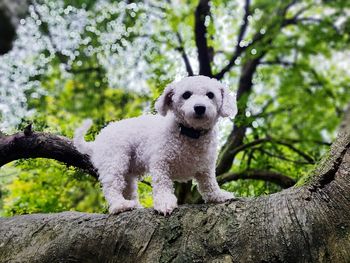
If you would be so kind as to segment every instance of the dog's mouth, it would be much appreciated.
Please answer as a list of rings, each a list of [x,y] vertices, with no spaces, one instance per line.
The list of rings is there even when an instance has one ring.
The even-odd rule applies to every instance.
[[[213,121],[210,115],[206,113],[204,114],[197,114],[194,112],[190,112],[192,113],[184,113],[180,119],[180,122],[182,122],[187,125],[186,126],[195,128],[196,129],[210,129],[213,125]]]
[[[194,114],[194,119],[200,119],[198,120],[206,119],[206,116],[204,115],[200,115]]]
[[[209,118],[210,117],[206,114],[198,114],[194,112],[191,114],[191,116],[192,118],[198,120],[208,120]]]
[[[206,114],[199,115],[197,114],[191,114],[190,117],[186,122],[192,127],[198,129],[196,128],[203,129],[207,129],[211,127],[212,125],[212,121],[210,117]]]

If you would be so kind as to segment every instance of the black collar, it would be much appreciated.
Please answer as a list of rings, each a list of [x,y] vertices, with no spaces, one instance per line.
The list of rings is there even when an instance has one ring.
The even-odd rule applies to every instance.
[[[194,139],[198,139],[202,136],[208,133],[209,130],[199,130],[189,127],[187,127],[180,123],[179,126],[180,130],[180,134],[188,137]]]

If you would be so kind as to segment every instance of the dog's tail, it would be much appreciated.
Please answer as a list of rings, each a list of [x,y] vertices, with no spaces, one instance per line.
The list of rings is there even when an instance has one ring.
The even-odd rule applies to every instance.
[[[92,125],[92,121],[91,119],[87,119],[83,122],[82,126],[76,129],[74,135],[73,141],[74,145],[80,153],[91,155],[92,151],[91,144],[93,142],[86,142],[84,139],[84,137],[86,133],[90,128]]]

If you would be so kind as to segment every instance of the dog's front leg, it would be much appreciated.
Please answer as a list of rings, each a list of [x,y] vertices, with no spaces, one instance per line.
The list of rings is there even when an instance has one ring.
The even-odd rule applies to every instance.
[[[160,213],[164,215],[170,214],[177,206],[177,199],[174,193],[174,189],[172,180],[170,179],[170,175],[167,168],[165,170],[166,164],[159,164],[151,170],[152,179],[153,195],[154,209]]]
[[[221,189],[220,188],[216,180],[214,171],[210,172],[204,172],[196,174],[195,178],[198,185],[198,190],[200,193],[202,197],[205,202],[217,203],[221,203],[234,198],[234,195],[231,193]]]

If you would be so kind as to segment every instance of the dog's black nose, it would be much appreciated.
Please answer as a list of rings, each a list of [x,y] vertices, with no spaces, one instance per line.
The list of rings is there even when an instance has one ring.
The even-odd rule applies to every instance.
[[[204,106],[196,105],[195,107],[194,105],[194,110],[197,115],[203,115],[205,113],[206,107]]]

